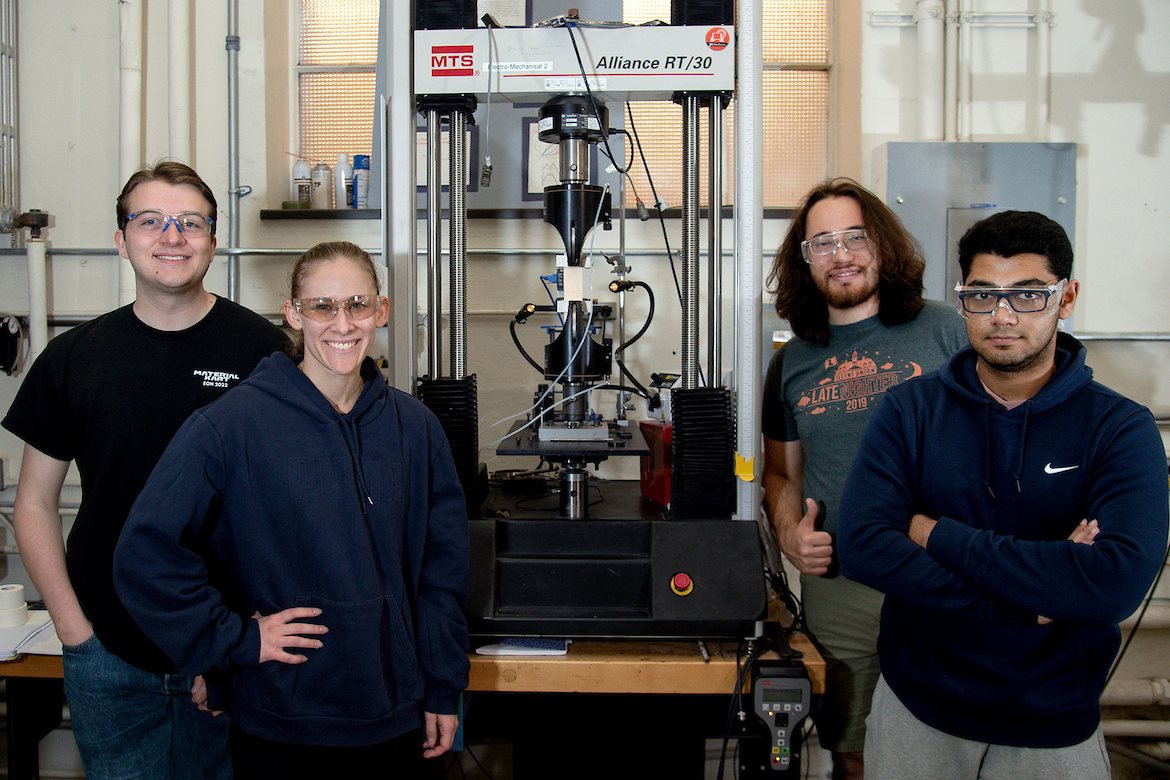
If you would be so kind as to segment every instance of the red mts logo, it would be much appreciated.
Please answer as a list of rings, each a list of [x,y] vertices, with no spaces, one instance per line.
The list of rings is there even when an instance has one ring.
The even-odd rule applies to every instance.
[[[474,45],[433,45],[431,49],[431,58],[432,76],[437,77],[460,76],[475,76],[474,65]]]
[[[728,31],[721,27],[713,27],[708,30],[705,40],[709,48],[715,51],[720,51],[726,48],[730,43],[730,35]]]

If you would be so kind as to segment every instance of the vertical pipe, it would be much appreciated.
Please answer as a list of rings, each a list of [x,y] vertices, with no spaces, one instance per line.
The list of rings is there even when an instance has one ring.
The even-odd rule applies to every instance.
[[[467,303],[466,271],[467,267],[466,217],[466,197],[468,182],[468,152],[466,138],[467,114],[457,109],[451,113],[449,140],[449,235],[450,271],[449,276],[450,298],[450,370],[452,379],[463,379],[466,375],[467,353],[466,321]]]
[[[957,11],[957,0],[945,0],[946,12],[944,54],[945,61],[944,68],[944,141],[955,141],[957,137],[957,101],[958,33],[959,27]]]
[[[958,109],[957,136],[959,141],[970,141],[972,137],[972,32],[972,28],[968,5],[969,0],[959,0],[959,20],[958,87]]]
[[[760,516],[760,492],[756,454],[759,448],[760,343],[762,287],[762,164],[762,0],[741,0],[738,4],[737,35],[737,104],[735,125],[736,253],[737,282],[735,291],[737,313],[735,363],[736,389],[737,517],[742,520],[758,520]]]
[[[942,141],[944,132],[943,113],[945,86],[944,52],[943,48],[945,32],[943,0],[917,0],[914,13],[914,22],[916,26],[918,141]]]
[[[388,290],[394,304],[392,310],[393,323],[389,335],[391,372],[389,379],[394,386],[407,392],[414,392],[419,369],[418,284],[419,271],[416,162],[418,117],[414,86],[413,61],[413,3],[382,0],[380,21],[383,26],[383,88],[387,90],[382,107],[381,155],[377,160],[381,174],[382,235],[384,256],[388,272]]]
[[[18,52],[16,0],[3,0],[2,11],[4,18],[2,28],[4,37],[0,44],[0,98],[3,102],[0,108],[3,115],[0,121],[0,202],[0,207],[11,208],[15,213],[20,211],[19,183],[18,100]],[[19,245],[19,233],[15,238]]]
[[[618,281],[624,281],[627,275],[626,258],[626,215],[625,211],[626,203],[626,176],[618,175],[618,261],[616,277]],[[626,295],[624,290],[617,295],[616,330],[617,342],[619,346],[625,343],[625,315]],[[628,394],[624,389],[620,389],[617,394],[616,409],[616,419],[624,421],[627,417],[627,404]],[[625,388],[625,375],[618,371],[618,383],[620,388]]]
[[[1051,82],[1050,41],[1051,12],[1047,2],[1041,2],[1042,8],[1036,15],[1036,42],[1037,62],[1035,75],[1036,107],[1036,120],[1035,138],[1040,141],[1048,141],[1051,133],[1050,118]]]
[[[699,137],[700,97],[687,95],[683,97],[683,129],[682,218],[681,222],[682,238],[681,258],[682,262],[682,334],[681,353],[682,389],[693,389],[698,387],[698,302],[699,282],[698,263]]]
[[[168,25],[168,88],[169,153],[171,158],[191,163],[191,114],[190,109],[192,90],[190,80],[190,54],[191,48],[190,33],[190,0],[169,0]]]
[[[30,238],[26,244],[26,253],[28,273],[29,305],[29,324],[28,328],[30,351],[25,364],[29,366],[44,349],[48,342],[48,334],[46,252],[46,244],[44,238]]]
[[[239,204],[240,198],[239,175],[239,90],[238,80],[239,70],[238,60],[240,41],[238,34],[238,0],[228,0],[228,29],[225,43],[228,66],[228,166],[229,213],[228,248],[236,248],[239,244]],[[228,298],[233,301],[239,301],[239,255],[231,254],[228,258]]]
[[[714,95],[710,98],[708,116],[708,168],[709,174],[708,205],[708,384],[713,387],[722,384],[722,187],[723,119],[724,111],[722,96]]]
[[[120,14],[119,39],[120,44],[119,89],[120,111],[119,144],[119,173],[123,181],[141,167],[143,155],[142,148],[142,60],[143,0],[123,0],[119,5]],[[129,262],[121,262],[119,268],[119,289],[118,298],[121,305],[133,302],[136,296],[136,283],[133,269]]]
[[[440,379],[442,345],[441,340],[442,293],[441,288],[441,270],[440,266],[442,249],[441,186],[442,154],[441,141],[441,117],[437,110],[431,109],[426,112],[427,156],[427,207],[426,212],[427,234],[427,294],[428,376],[432,379]]]

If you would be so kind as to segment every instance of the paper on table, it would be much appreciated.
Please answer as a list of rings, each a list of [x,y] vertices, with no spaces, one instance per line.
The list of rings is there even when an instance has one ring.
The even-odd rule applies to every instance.
[[[573,641],[568,639],[526,638],[502,638],[499,643],[487,645],[476,649],[476,654],[487,655],[555,656],[561,656],[567,654],[568,646]]]
[[[56,634],[48,612],[44,610],[29,610],[25,625],[9,628],[0,628],[0,660],[9,660],[21,653],[61,655],[61,644]]]

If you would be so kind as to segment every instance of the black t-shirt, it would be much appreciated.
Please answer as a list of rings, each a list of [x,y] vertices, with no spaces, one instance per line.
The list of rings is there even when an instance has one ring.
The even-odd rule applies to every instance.
[[[193,411],[208,404],[249,375],[262,358],[287,347],[288,339],[280,329],[248,309],[221,298],[198,324],[181,331],[160,331],[143,324],[127,305],[55,337],[31,367],[1,425],[27,443],[55,459],[77,462],[82,484],[82,503],[67,541],[67,565],[70,579],[83,609],[103,645],[123,659],[143,669],[158,672],[174,672],[173,664],[133,621],[115,592],[112,573],[113,552],[130,508],[175,432]]]

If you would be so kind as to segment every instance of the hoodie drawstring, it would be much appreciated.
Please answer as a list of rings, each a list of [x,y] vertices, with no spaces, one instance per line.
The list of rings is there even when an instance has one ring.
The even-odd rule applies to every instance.
[[[359,502],[362,507],[363,515],[368,518],[367,507],[374,504],[367,486],[361,466],[360,443],[360,434],[356,420],[349,416],[342,416],[341,423],[343,435],[351,461],[351,467],[359,497]]]

